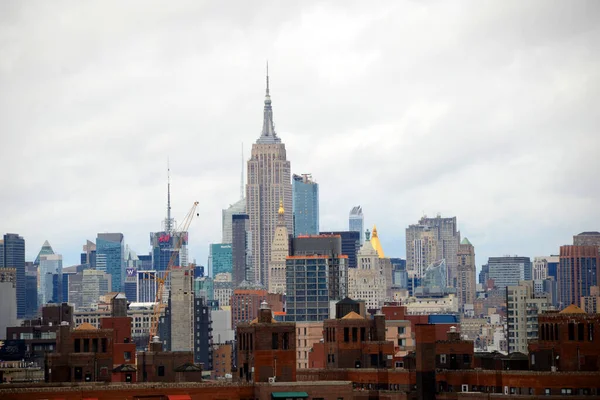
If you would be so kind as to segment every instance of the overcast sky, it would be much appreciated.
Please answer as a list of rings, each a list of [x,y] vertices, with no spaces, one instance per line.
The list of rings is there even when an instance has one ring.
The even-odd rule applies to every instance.
[[[321,230],[347,230],[349,210],[362,204],[368,228],[376,223],[386,255],[405,257],[405,228],[425,215],[457,216],[460,232],[474,243],[478,267],[490,256],[513,254],[531,256],[557,254],[560,245],[572,243],[572,235],[585,230],[600,230],[600,132],[600,1],[545,1],[283,2],[241,1],[237,2],[191,1],[0,2],[0,232],[16,232],[25,237],[27,260],[33,260],[46,238],[69,266],[78,262],[81,246],[99,232],[123,232],[127,243],[140,254],[149,251],[149,232],[159,230],[166,213],[167,157],[171,164],[173,214],[181,221],[196,199],[200,202],[199,216],[190,229],[190,257],[205,265],[209,243],[221,240],[221,210],[239,199],[242,142],[248,159],[250,146],[260,136],[265,85],[265,61],[269,60],[274,119],[294,173],[311,173],[320,185]]]

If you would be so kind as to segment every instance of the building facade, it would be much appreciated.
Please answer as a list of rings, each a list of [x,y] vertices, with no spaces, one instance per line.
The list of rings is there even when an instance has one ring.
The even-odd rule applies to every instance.
[[[537,339],[538,329],[538,314],[552,309],[552,303],[544,296],[538,298],[535,294],[532,281],[523,281],[517,286],[506,286],[507,300],[507,320],[508,342],[508,353],[514,352],[527,353],[528,343],[531,340]]]
[[[586,232],[583,232],[577,235],[573,235],[573,245],[578,246],[594,246],[600,249],[600,232],[594,231],[590,231]]]
[[[532,265],[529,257],[509,256],[505,256],[503,257],[491,257],[488,259],[489,273],[489,279],[493,280],[496,287],[500,288],[504,288],[508,286],[518,286],[519,282],[525,280],[532,280]]]
[[[278,221],[273,240],[271,250],[269,270],[269,280],[268,289],[269,293],[277,293],[284,294],[286,291],[286,258],[289,254],[289,237],[285,220],[285,210],[281,201],[278,212]]]
[[[53,275],[55,274],[59,276],[60,282],[60,287],[55,289],[61,290],[61,298],[57,300],[62,303],[62,255],[56,254],[46,254],[38,256],[39,264],[38,263],[39,282],[38,300],[40,306],[48,303],[53,300],[53,292],[54,288]]]
[[[246,207],[250,222],[250,230],[252,234],[252,249],[254,276],[254,280],[268,287],[268,276],[272,242],[278,218],[277,213],[277,207],[281,199],[285,209],[292,210],[292,197],[291,168],[290,163],[287,159],[285,146],[275,132],[269,86],[268,74],[267,77],[267,86],[264,107],[264,117],[262,133],[258,140],[252,146],[251,157],[247,164],[248,170],[246,192]],[[290,212],[285,217],[288,232],[293,232],[293,219]]]
[[[360,249],[361,245],[361,232],[355,231],[331,231],[329,232],[320,232],[320,235],[327,235],[340,236],[341,240],[341,253],[348,256],[348,268],[357,268],[357,255]]]
[[[457,257],[457,294],[460,310],[464,309],[465,304],[473,305],[474,303],[476,292],[476,273],[475,254],[474,247],[467,238],[464,238],[459,246]]]
[[[428,266],[434,263],[437,259],[437,241],[435,233],[430,227],[418,224],[419,225],[410,225],[406,230],[406,268],[409,278],[421,278]]]
[[[532,275],[532,280],[545,280],[548,276],[548,261],[547,257],[540,256],[542,257],[535,257],[533,262]]]
[[[224,273],[232,273],[232,243],[217,243],[215,244],[210,244],[208,264],[209,268],[209,275],[214,278],[217,274]]]
[[[364,216],[362,211],[362,207],[360,205],[352,208],[349,214],[349,231],[359,232],[360,238],[360,242],[359,247],[363,244],[364,240]]]
[[[194,307],[193,272],[192,268],[182,267],[171,270],[171,289],[170,293],[171,323],[171,336],[170,351],[194,351]]]
[[[96,242],[96,270],[105,272],[111,276],[111,286],[110,291],[121,292],[125,276],[125,266],[124,257],[125,253],[124,238],[123,233],[99,233]]]
[[[306,174],[298,175],[294,174],[292,178],[292,187],[293,195],[292,208],[294,232],[293,233],[294,236],[307,235],[315,235],[319,233],[319,185],[313,179],[311,174]]]
[[[232,243],[233,238],[232,235],[232,226],[233,222],[232,219],[233,215],[240,214],[246,214],[246,199],[242,197],[235,203],[231,205],[226,209],[222,209],[222,243]]]
[[[17,234],[11,233],[6,233],[0,243],[0,268],[14,268],[16,275],[16,291],[17,313],[17,318],[21,319],[25,317],[27,308],[26,293],[26,288],[25,253],[25,240]]]
[[[254,279],[254,274],[252,271],[252,235],[250,231],[249,216],[246,214],[233,214],[232,218],[232,278],[233,286],[236,287],[249,278]]]
[[[558,276],[558,287],[560,302],[560,307],[564,308],[572,304],[581,306],[581,297],[590,296],[590,288],[593,286],[600,286],[600,274],[597,272],[600,264],[600,257],[598,247],[594,246],[572,246],[569,245],[560,247],[560,261],[557,272]]]

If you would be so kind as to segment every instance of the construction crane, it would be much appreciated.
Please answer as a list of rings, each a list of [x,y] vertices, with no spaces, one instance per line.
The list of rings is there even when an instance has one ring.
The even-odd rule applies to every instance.
[[[177,238],[173,251],[166,270],[164,276],[154,278],[158,281],[156,292],[156,296],[153,315],[151,321],[151,325],[149,333],[149,344],[148,348],[150,348],[150,343],[152,343],[154,337],[157,336],[159,319],[161,314],[165,307],[163,303],[163,294],[165,286],[165,282],[167,281],[169,274],[177,259],[184,237],[181,233],[180,235],[175,235]],[[178,233],[188,232],[187,231],[196,213],[196,209],[199,203],[196,201],[184,219],[183,223]]]

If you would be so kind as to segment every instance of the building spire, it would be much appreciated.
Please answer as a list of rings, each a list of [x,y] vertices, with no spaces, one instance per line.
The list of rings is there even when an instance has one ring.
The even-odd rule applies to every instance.
[[[242,151],[241,152],[241,162],[242,160],[241,167],[241,172],[240,191],[240,200],[244,199],[244,156],[243,147],[243,143],[242,141],[241,147]]]
[[[165,232],[172,232],[174,229],[174,221],[171,216],[171,208],[170,185],[170,162],[168,158],[168,172],[167,195],[167,218],[165,219],[164,228]]]
[[[268,65],[267,61],[266,72],[266,93],[264,103],[264,110],[263,127],[262,132],[260,137],[257,141],[257,143],[262,144],[280,143],[281,141],[277,136],[275,131],[273,119],[273,115],[270,94],[269,80]]]

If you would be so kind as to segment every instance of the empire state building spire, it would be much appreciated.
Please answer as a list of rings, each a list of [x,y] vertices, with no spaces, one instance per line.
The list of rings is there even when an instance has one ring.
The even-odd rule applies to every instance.
[[[274,126],[272,108],[270,95],[269,84],[268,63],[267,63],[266,86],[266,92],[264,104],[264,115],[262,132],[260,137],[256,142],[262,144],[275,143],[280,143],[281,139],[277,137]]]

